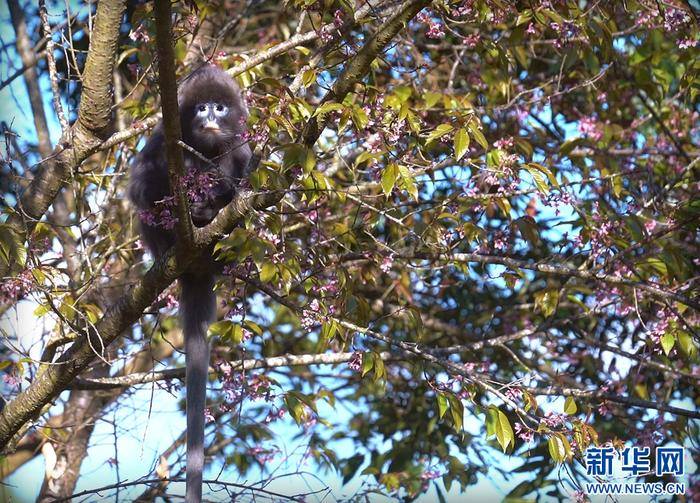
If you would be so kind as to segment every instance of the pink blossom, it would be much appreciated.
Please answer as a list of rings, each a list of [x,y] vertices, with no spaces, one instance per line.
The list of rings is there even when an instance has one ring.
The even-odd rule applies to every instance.
[[[25,297],[30,292],[33,285],[33,277],[31,272],[29,269],[25,269],[18,274],[17,276],[4,278],[0,281],[0,301],[6,302],[10,303]]]
[[[690,17],[685,10],[672,7],[669,7],[664,10],[664,28],[670,32],[674,32],[678,30],[690,21]]]
[[[589,501],[586,494],[582,491],[580,490],[575,490],[572,495],[575,502],[576,503],[585,503]]]
[[[475,33],[467,36],[463,38],[462,43],[468,48],[473,48],[477,46],[481,39],[481,35],[479,33]]]
[[[363,357],[362,353],[358,351],[353,353],[351,358],[348,362],[348,367],[352,370],[356,372],[361,371],[362,367],[362,363]]]
[[[319,35],[322,42],[327,43],[331,42],[333,39],[333,32],[331,27],[329,26],[325,26],[321,28]]]
[[[579,120],[578,130],[585,136],[595,141],[599,141],[603,135],[598,121],[595,117],[591,116],[583,117]]]
[[[688,38],[686,39],[680,39],[678,42],[678,47],[681,49],[687,49],[689,48],[698,46],[699,43],[700,45],[700,41],[695,39]]]
[[[445,33],[443,29],[443,25],[440,23],[430,23],[426,35],[428,38],[437,39],[441,39],[445,37]]]
[[[518,437],[525,442],[531,442],[534,438],[534,431],[526,426],[519,422],[516,422],[514,426],[515,428],[515,432]]]
[[[550,411],[545,414],[545,416],[540,419],[540,423],[550,428],[556,428],[564,425],[568,419],[567,414],[555,413]]]
[[[334,18],[333,23],[336,28],[338,28],[342,27],[343,23],[343,11],[339,9],[337,9],[334,14]]]
[[[384,273],[388,273],[391,271],[393,264],[394,261],[393,256],[389,256],[383,258],[382,262],[379,267]]]
[[[129,34],[130,39],[135,42],[140,42],[147,43],[150,41],[150,37],[148,33],[142,23],[136,29],[132,29]]]
[[[494,142],[494,147],[498,148],[496,149],[507,150],[512,149],[514,145],[514,141],[513,137],[508,137],[506,138],[502,138]]]

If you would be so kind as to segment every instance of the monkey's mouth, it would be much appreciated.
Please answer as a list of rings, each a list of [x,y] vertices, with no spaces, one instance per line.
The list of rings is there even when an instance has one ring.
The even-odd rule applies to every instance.
[[[207,121],[202,127],[203,130],[209,132],[219,132],[221,128],[220,127],[216,122],[211,121]]]

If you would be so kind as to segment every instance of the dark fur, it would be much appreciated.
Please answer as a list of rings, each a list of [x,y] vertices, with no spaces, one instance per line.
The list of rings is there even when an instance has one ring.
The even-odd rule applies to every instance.
[[[251,157],[251,150],[244,140],[246,111],[238,87],[228,74],[214,66],[204,66],[191,74],[180,86],[178,95],[183,141],[208,159],[209,163],[190,152],[183,150],[186,169],[215,173],[215,184],[211,196],[207,200],[191,203],[191,213],[194,224],[201,227],[209,223],[224,206],[232,200],[237,183],[244,177]],[[209,358],[209,349],[206,337],[207,326],[215,319],[216,299],[213,290],[216,266],[210,252],[201,257],[180,279],[181,294],[180,311],[185,338],[187,403],[187,440],[186,503],[197,503],[201,501],[204,454],[204,409]],[[166,197],[171,195],[169,184],[163,129],[158,125],[147,143],[132,164],[128,198],[141,210],[151,211]],[[173,231],[141,222],[141,234],[146,245],[156,259],[176,242]],[[221,130],[216,134],[203,129],[205,119],[198,115],[198,106],[210,103],[219,103],[226,107],[223,115],[217,119]]]

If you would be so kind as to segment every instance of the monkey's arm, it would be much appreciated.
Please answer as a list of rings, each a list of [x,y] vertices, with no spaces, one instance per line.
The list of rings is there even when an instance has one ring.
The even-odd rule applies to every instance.
[[[165,152],[164,138],[161,126],[158,126],[151,137],[132,163],[128,192],[129,198],[134,205],[140,210],[139,215],[141,233],[142,237],[150,251],[157,257],[161,255],[174,244],[174,233],[160,225],[149,225],[148,219],[144,219],[144,214],[157,212],[156,203],[170,195],[170,189]]]

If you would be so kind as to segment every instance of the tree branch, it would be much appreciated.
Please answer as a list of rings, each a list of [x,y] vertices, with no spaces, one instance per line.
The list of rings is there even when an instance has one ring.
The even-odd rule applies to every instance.
[[[575,268],[571,266],[545,263],[534,263],[502,256],[486,255],[471,253],[437,254],[418,253],[416,254],[401,254],[396,257],[409,260],[414,259],[437,261],[474,263],[503,265],[513,269],[524,269],[549,274],[567,277],[572,277],[620,286],[639,289],[660,300],[672,299],[700,311],[700,303],[688,297],[645,283],[631,280],[599,272],[593,272]]]
[[[125,8],[126,0],[103,0],[98,4],[83,76],[83,85],[77,121],[63,137],[51,155],[45,157],[43,165],[21,196],[18,203],[6,223],[17,236],[16,243],[24,243],[66,182],[66,176],[102,144],[111,118],[112,90],[112,77],[119,34],[119,29]],[[17,270],[22,264],[0,262],[0,276],[5,276],[10,269]]]
[[[191,220],[188,200],[183,186],[179,181],[184,177],[185,171],[183,154],[179,146],[181,138],[181,128],[178,101],[176,79],[174,50],[172,42],[173,38],[171,23],[172,15],[170,1],[156,1],[154,5],[156,28],[156,40],[158,59],[158,74],[163,120],[163,128],[170,186],[177,203],[177,220],[176,229],[178,248],[184,250],[189,250],[193,241],[193,226]]]
[[[233,370],[246,370],[298,366],[305,366],[327,364],[333,365],[350,361],[355,353],[352,352],[344,352],[340,353],[331,353],[296,355],[291,354],[258,359],[247,359],[231,363]],[[71,386],[72,389],[109,389],[133,386],[146,383],[175,379],[184,379],[186,368],[174,368],[160,371],[135,373],[118,377],[94,378],[77,378]],[[396,355],[388,352],[383,352],[379,354],[385,361],[396,359]],[[210,373],[215,373],[215,369],[210,369]]]

